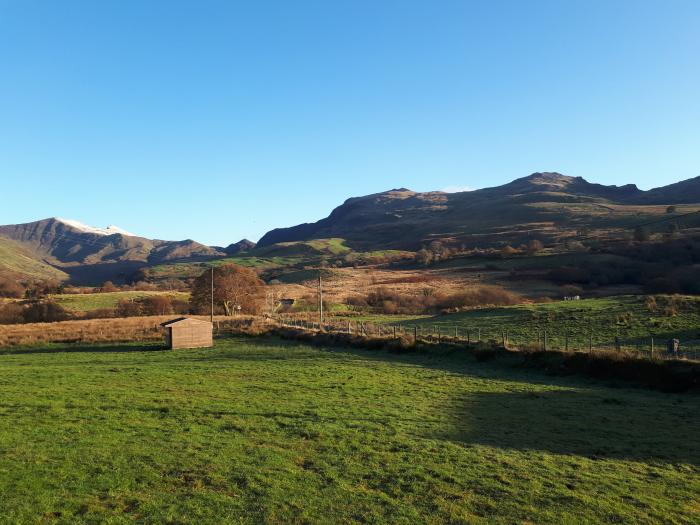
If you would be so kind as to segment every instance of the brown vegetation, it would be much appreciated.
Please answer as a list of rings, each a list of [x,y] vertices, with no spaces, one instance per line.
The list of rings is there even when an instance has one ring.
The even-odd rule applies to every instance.
[[[46,300],[31,300],[33,301],[11,302],[0,305],[0,324],[29,323],[55,322],[69,319],[72,316],[61,306],[54,302]]]
[[[24,296],[25,292],[25,288],[16,280],[0,276],[0,297],[11,298],[20,298]]]
[[[224,264],[213,269],[213,289],[214,313],[222,313],[229,316],[235,313],[252,314],[261,314],[264,302],[264,283],[252,269],[233,264]],[[207,270],[195,280],[192,290],[190,302],[194,311],[202,314],[211,312],[212,270]]]
[[[147,316],[177,314],[188,314],[190,311],[190,305],[185,301],[178,300],[168,296],[162,295],[156,295],[134,299],[124,299],[119,301],[112,315],[107,315],[104,317],[124,317]],[[105,314],[109,314],[109,309],[102,309]]]
[[[444,311],[459,311],[459,309],[489,306],[501,306],[517,304],[523,302],[523,298],[517,294],[495,286],[474,286],[452,294],[437,293],[431,288],[425,288],[418,294],[411,294],[403,293],[384,287],[375,288],[365,296],[355,296],[347,298],[347,304],[356,310],[365,310],[370,309],[375,312],[387,314],[426,314]]]
[[[169,316],[160,316],[83,320],[75,320],[51,323],[41,323],[6,325],[0,325],[0,347],[15,345],[30,345],[50,343],[72,343],[83,342],[88,343],[111,342],[152,341],[163,340],[164,334],[160,326],[163,322],[173,319]],[[260,326],[265,325],[265,320],[261,318],[255,319],[249,316],[242,316],[231,319],[223,317],[215,318],[215,324],[220,328],[232,329],[236,327],[248,327],[250,333],[261,333]],[[207,320],[209,317],[200,317]]]

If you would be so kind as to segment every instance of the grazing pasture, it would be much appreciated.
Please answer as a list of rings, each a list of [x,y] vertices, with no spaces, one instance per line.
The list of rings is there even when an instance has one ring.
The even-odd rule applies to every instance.
[[[292,523],[696,523],[700,517],[697,495],[700,491],[699,395],[666,394],[570,377],[556,377],[490,362],[477,362],[461,352],[405,353],[313,347],[272,339],[219,339],[213,349],[162,352],[157,344],[50,345],[12,348],[0,356],[0,420],[0,516],[9,523]]]
[[[116,292],[100,292],[85,294],[56,294],[51,296],[51,299],[59,304],[67,310],[73,312],[88,312],[101,309],[115,308],[120,300],[130,300],[141,299],[146,297],[165,296],[173,300],[189,301],[189,292],[137,291],[118,291]]]
[[[615,338],[619,337],[622,346],[632,349],[648,350],[652,336],[656,339],[657,350],[664,350],[665,341],[672,337],[679,338],[684,346],[695,351],[700,348],[700,298],[692,296],[621,296],[615,297],[489,308],[477,309],[404,321],[409,326],[420,325],[427,331],[439,328],[447,335],[453,334],[455,326],[463,336],[469,329],[473,338],[480,329],[482,339],[501,340],[503,332],[507,331],[512,345],[537,345],[539,331],[541,339],[546,329],[548,336],[548,345],[563,349],[568,332],[570,348],[587,349],[591,333],[594,346],[613,346]],[[386,316],[376,316],[380,322],[391,322],[391,318]]]

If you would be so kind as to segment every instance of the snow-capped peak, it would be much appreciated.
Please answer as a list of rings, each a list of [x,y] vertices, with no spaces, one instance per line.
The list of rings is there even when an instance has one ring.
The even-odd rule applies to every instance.
[[[98,228],[87,225],[78,221],[56,217],[54,219],[73,228],[83,232],[106,236],[109,235],[119,234],[127,236],[136,236],[136,235],[113,225],[111,225],[105,228]]]

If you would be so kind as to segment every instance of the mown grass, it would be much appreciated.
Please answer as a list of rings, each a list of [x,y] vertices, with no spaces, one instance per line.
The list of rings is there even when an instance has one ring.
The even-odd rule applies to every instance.
[[[190,293],[184,292],[142,291],[120,291],[116,292],[105,292],[85,294],[56,294],[51,296],[51,299],[56,302],[69,311],[78,312],[87,312],[99,309],[113,308],[117,306],[118,302],[125,299],[131,300],[160,295],[167,296],[173,299],[187,301]]]
[[[213,349],[171,352],[150,345],[22,347],[0,357],[3,396],[0,405],[0,516],[9,523],[384,523],[698,523],[700,449],[695,444],[700,428],[698,396],[609,387],[602,383],[571,378],[551,378],[536,372],[475,361],[460,353],[405,354],[310,347],[271,339],[220,339]]]
[[[410,325],[422,325],[427,331],[439,326],[445,334],[451,334],[456,326],[462,336],[469,330],[474,337],[479,329],[482,339],[500,340],[504,331],[508,332],[512,344],[537,344],[539,331],[541,339],[546,329],[549,345],[560,348],[564,346],[567,332],[571,348],[587,348],[592,333],[594,345],[612,345],[616,337],[620,338],[621,344],[645,350],[650,346],[651,338],[655,337],[658,349],[671,337],[679,338],[682,343],[693,347],[700,346],[700,298],[688,296],[658,296],[658,306],[652,311],[647,307],[647,296],[620,296],[615,297],[535,304],[528,304],[506,307],[478,309],[406,321]],[[387,322],[386,316],[378,316],[379,322]]]

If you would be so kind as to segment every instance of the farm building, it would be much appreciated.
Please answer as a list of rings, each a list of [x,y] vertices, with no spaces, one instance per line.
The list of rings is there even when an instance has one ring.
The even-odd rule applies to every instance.
[[[209,347],[213,346],[213,326],[211,322],[190,318],[182,317],[160,324],[166,331],[166,346],[170,349],[196,348]]]

